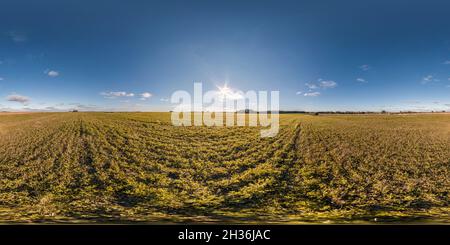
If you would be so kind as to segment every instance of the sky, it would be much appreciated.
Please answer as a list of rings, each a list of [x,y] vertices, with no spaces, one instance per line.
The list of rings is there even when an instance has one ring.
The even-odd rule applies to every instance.
[[[450,0],[405,1],[401,0],[331,1],[318,0],[276,1],[255,0],[235,1],[155,1],[77,0],[57,1],[1,0],[0,5],[0,111],[64,111],[69,109],[108,111],[169,111],[174,105],[169,102],[172,93],[178,90],[193,91],[193,82],[202,82],[205,90],[212,90],[225,85],[235,90],[280,91],[280,106],[282,110],[346,110],[351,111],[450,110]]]

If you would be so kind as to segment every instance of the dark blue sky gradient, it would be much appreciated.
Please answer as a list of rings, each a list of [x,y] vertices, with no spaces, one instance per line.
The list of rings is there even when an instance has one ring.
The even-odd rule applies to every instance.
[[[227,83],[230,87],[241,90],[280,90],[281,109],[290,110],[450,110],[450,1],[441,0],[415,1],[388,0],[368,1],[144,1],[42,1],[2,0],[0,4],[0,110],[65,110],[75,106],[89,110],[170,110],[170,105],[166,100],[176,90],[192,90],[194,81],[204,83],[206,90]],[[105,98],[101,93],[120,91],[135,94],[127,97]],[[319,87],[321,81],[335,81],[335,86]],[[27,101],[11,101],[11,95],[27,97]],[[140,93],[151,92],[152,98],[140,100]],[[47,74],[50,70],[58,72],[58,76],[52,77]],[[305,83],[316,84],[318,88],[310,89]]]

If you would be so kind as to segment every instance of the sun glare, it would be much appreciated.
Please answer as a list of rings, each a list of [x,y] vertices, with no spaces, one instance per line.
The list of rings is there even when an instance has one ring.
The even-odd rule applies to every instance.
[[[222,87],[218,86],[217,87],[219,91],[219,94],[223,96],[227,96],[231,94],[232,92],[232,91],[228,86],[227,84],[224,84]]]
[[[243,99],[242,92],[238,90],[234,90],[231,88],[226,84],[222,85],[224,86],[217,86],[217,90],[218,88],[217,94],[221,97],[228,99],[235,100]]]

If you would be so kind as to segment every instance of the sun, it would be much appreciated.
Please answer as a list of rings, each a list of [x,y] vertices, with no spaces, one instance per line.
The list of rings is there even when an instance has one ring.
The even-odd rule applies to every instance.
[[[218,86],[217,85],[218,91],[218,93],[223,96],[228,96],[232,94],[232,92],[231,88],[229,88],[227,84],[224,84],[222,87]]]
[[[220,97],[232,100],[238,100],[243,98],[242,91],[231,89],[233,88],[228,87],[227,83],[222,86],[217,86],[218,91],[217,92],[217,93]]]

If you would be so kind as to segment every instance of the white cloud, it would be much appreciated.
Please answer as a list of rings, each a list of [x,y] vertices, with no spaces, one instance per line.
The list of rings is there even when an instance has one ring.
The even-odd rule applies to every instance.
[[[312,92],[308,93],[304,93],[304,96],[311,97],[316,97],[320,95],[322,93],[318,92]]]
[[[14,42],[18,43],[22,42],[26,42],[28,39],[25,33],[18,32],[12,31],[13,32],[9,32],[8,35]]]
[[[46,70],[45,73],[46,74],[51,77],[55,77],[59,76],[59,72],[54,70]]]
[[[168,102],[169,100],[169,98],[161,98],[160,101],[163,102]]]
[[[98,107],[95,105],[91,104],[71,103],[66,104],[64,103],[57,103],[57,104],[38,107],[31,107],[33,108],[27,107],[23,108],[25,112],[26,111],[33,111],[40,112],[44,111],[45,112],[64,112],[76,110],[79,111],[100,111],[104,110],[104,108]],[[41,103],[44,104],[46,103]]]
[[[435,79],[432,75],[428,75],[424,77],[423,77],[421,81],[421,84],[427,84],[431,82],[438,81],[439,81],[439,79]]]
[[[403,103],[412,104],[418,104],[422,103],[418,100],[406,100],[402,102],[405,102]]]
[[[302,91],[298,91],[297,90],[296,95],[302,95],[304,93]]]
[[[217,90],[212,91],[213,94],[216,99],[221,101],[228,100],[239,100],[244,99],[244,97],[243,92],[239,90],[235,90],[227,86],[229,85],[226,84],[222,86],[223,87],[217,86]]]
[[[366,64],[359,66],[360,69],[364,71],[367,71],[371,69],[370,65]]]
[[[357,78],[356,81],[363,83],[368,83],[368,81],[362,78]]]
[[[8,101],[22,103],[20,104],[26,105],[30,102],[30,98],[27,97],[22,95],[16,94],[10,94],[12,95],[8,95],[6,98]]]
[[[318,79],[318,83],[313,83],[309,82],[304,84],[309,88],[310,91],[321,88],[323,89],[334,88],[338,85],[337,84],[335,81],[329,80],[324,80],[320,78]]]
[[[337,83],[334,81],[330,80],[328,81],[320,81],[319,85],[321,85],[319,86],[326,89],[329,88],[333,88],[337,86]]]
[[[306,86],[310,89],[317,89],[318,87],[316,84],[312,83],[305,83]]]
[[[145,93],[140,94],[141,100],[146,100],[150,98],[151,96],[152,98],[152,94],[148,92],[143,92]]]
[[[100,110],[101,108],[93,104],[87,104],[75,103],[71,103],[69,104],[70,108],[68,109],[72,110],[74,109],[87,111],[92,110],[90,111],[96,110]]]
[[[445,65],[450,65],[450,60],[447,60],[442,63]]]
[[[106,98],[110,99],[114,99],[120,97],[133,97],[134,95],[134,93],[129,93],[122,91],[118,91],[120,92],[101,92],[100,95],[104,96]]]

